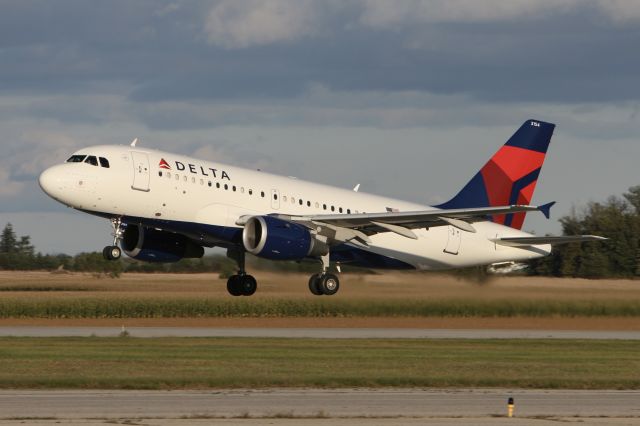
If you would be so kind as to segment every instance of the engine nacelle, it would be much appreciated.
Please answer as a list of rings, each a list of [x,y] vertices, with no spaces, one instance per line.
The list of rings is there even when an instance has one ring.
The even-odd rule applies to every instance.
[[[125,230],[121,242],[121,246],[124,252],[129,256],[135,259],[150,262],[176,262],[184,258],[201,258],[204,254],[204,248],[194,243],[186,237],[182,235],[150,228],[146,228],[140,225],[128,225]]]
[[[328,253],[327,245],[316,239],[306,227],[295,223],[269,216],[255,216],[248,219],[244,226],[243,233],[243,245],[248,252],[260,257],[275,260],[300,260],[310,256],[320,256]]]

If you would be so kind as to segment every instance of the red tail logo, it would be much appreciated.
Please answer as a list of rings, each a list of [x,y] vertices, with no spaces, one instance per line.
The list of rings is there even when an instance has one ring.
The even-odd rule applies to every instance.
[[[159,165],[160,168],[163,169],[171,170],[171,168],[169,164],[163,159],[161,159]]]

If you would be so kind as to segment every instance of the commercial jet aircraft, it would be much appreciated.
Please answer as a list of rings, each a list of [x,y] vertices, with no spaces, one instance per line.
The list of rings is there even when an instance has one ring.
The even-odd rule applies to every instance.
[[[358,192],[358,187],[348,190],[136,146],[137,139],[128,146],[95,146],[79,150],[64,163],[45,170],[39,178],[40,186],[50,197],[72,208],[109,219],[113,226],[113,245],[104,248],[105,259],[119,259],[122,251],[134,259],[156,262],[170,262],[203,256],[204,247],[223,247],[238,264],[239,271],[228,280],[227,289],[233,296],[252,295],[258,286],[255,278],[245,272],[245,252],[268,259],[293,261],[316,260],[322,268],[308,280],[309,289],[315,295],[333,295],[339,290],[339,278],[332,270],[340,271],[340,264],[385,269],[439,270],[533,259],[551,254],[551,245],[601,239],[591,235],[540,237],[520,231],[527,212],[540,211],[548,217],[552,202],[541,206],[529,206],[555,125],[537,120],[527,120],[456,196],[446,203],[433,207]]]

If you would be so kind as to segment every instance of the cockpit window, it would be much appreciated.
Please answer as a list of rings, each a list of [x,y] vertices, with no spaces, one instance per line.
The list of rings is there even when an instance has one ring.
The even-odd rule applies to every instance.
[[[101,167],[108,168],[110,167],[109,162],[106,158],[102,157],[99,157],[99,160]]]
[[[86,157],[86,155],[73,155],[66,161],[69,163],[78,163],[83,162]]]
[[[96,157],[97,156],[90,156],[86,158],[85,163],[86,163],[90,164],[94,166],[98,166],[98,161]]]

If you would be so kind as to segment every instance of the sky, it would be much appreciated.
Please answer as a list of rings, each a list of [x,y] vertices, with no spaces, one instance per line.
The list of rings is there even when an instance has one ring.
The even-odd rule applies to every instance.
[[[610,0],[370,0],[70,1],[0,0],[0,227],[10,221],[19,235],[30,235],[37,250],[47,253],[95,251],[111,242],[108,222],[65,208],[43,194],[36,181],[42,169],[63,161],[79,148],[99,144],[127,144],[136,137],[146,146],[349,188],[360,182],[362,191],[428,204],[444,202],[458,191],[526,119],[537,119],[557,124],[533,203],[557,202],[551,221],[530,213],[523,229],[541,234],[562,232],[557,219],[592,201],[602,201],[640,183],[638,177],[640,106],[640,1]]]

